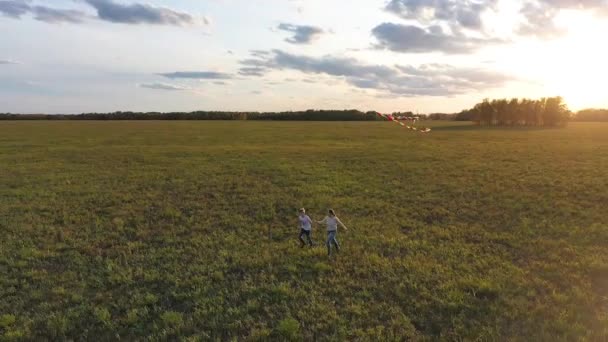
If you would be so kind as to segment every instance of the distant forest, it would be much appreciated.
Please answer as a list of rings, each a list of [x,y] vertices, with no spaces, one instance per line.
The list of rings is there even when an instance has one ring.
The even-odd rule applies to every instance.
[[[390,113],[395,116],[402,117],[416,117],[423,120],[437,120],[472,121],[479,125],[494,126],[555,126],[564,125],[567,121],[591,122],[603,121],[608,122],[608,109],[587,109],[574,113],[570,112],[560,96],[535,100],[527,99],[499,99],[491,100],[487,99],[477,104],[472,108],[454,114],[450,113],[415,114],[411,111]],[[375,121],[382,120],[375,111],[364,112],[357,110],[311,110],[302,111],[272,112],[234,112],[212,111],[177,112],[138,112],[122,111],[110,113],[56,114],[24,114],[0,113],[0,120],[270,120],[279,121],[283,120],[302,121]]]

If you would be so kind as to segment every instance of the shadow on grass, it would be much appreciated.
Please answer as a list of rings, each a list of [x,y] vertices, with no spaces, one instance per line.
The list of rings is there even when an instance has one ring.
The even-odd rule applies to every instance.
[[[447,125],[445,126],[439,126],[431,128],[434,131],[497,131],[515,131],[519,132],[526,131],[537,131],[554,130],[562,127],[552,127],[522,126],[489,126],[467,125]]]
[[[432,127],[433,132],[434,131],[465,131],[480,130],[483,128],[482,127],[474,125],[446,125],[444,126],[440,126]]]

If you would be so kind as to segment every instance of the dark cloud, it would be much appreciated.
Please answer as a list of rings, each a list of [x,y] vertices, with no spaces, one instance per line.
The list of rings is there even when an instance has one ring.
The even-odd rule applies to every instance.
[[[86,17],[85,13],[76,10],[58,9],[51,8],[43,6],[36,6],[31,8],[36,20],[37,20],[49,23],[79,23],[83,22]]]
[[[139,84],[137,85],[141,88],[153,89],[158,90],[179,91],[189,90],[188,89],[188,88],[177,85],[168,84],[164,83],[151,83],[149,84]]]
[[[288,42],[294,44],[309,44],[319,37],[324,31],[320,28],[312,26],[292,25],[294,24],[281,23],[276,29],[292,33],[293,36],[284,40]]]
[[[27,2],[18,0],[9,0],[7,1],[0,1],[0,13],[5,16],[13,18],[18,19],[23,15],[27,14],[31,8]]]
[[[31,6],[28,1],[23,1],[13,0],[11,1],[0,1],[0,12],[6,16],[18,19],[27,14],[32,14],[36,20],[37,20],[49,23],[81,23],[87,16],[81,11],[65,9],[57,9],[44,6]]]
[[[97,10],[97,14],[100,19],[116,23],[135,24],[181,25],[188,25],[192,24],[196,21],[193,16],[187,13],[179,12],[166,8],[137,3],[133,4],[125,5],[117,3],[111,0],[85,0],[88,4],[92,6]]]
[[[159,75],[169,78],[173,79],[177,78],[190,79],[230,79],[233,77],[229,74],[219,72],[203,71],[187,71],[183,72],[160,73]]]
[[[482,21],[481,16],[485,11],[496,8],[497,0],[390,0],[386,6],[386,10],[399,16],[405,19],[413,19],[421,22],[436,21],[443,21],[452,25],[474,30],[480,30],[482,27]]]
[[[489,87],[499,87],[511,79],[507,76],[482,69],[472,68],[457,68],[447,65],[429,64],[416,67],[412,66],[388,66],[364,64],[353,58],[338,58],[329,56],[319,57],[312,57],[292,54],[277,50],[273,50],[272,52],[256,60],[255,65],[266,72],[277,70],[295,70],[307,74],[318,74],[338,77],[354,87],[362,89],[374,89],[385,95],[389,94],[401,96],[441,96],[458,94],[485,89]],[[252,59],[240,61],[246,69],[252,63]]]
[[[390,23],[384,23],[377,26],[372,30],[372,34],[378,42],[375,47],[400,52],[423,53],[428,52],[463,53],[471,53],[487,44],[492,44],[500,42],[495,39],[485,39],[468,37],[459,33],[446,33],[441,26],[432,26],[428,28],[423,28],[411,25],[405,25]]]
[[[111,0],[82,0],[91,6],[96,10],[98,19],[115,23],[134,24],[142,24],[175,25],[179,26],[195,24],[198,20],[190,14],[184,12],[180,12],[167,8],[136,3],[132,4],[121,4]],[[50,23],[81,23],[87,18],[86,14],[80,11],[67,9],[60,9],[44,6],[36,6],[30,5],[31,0],[0,0],[0,14],[13,18],[18,19],[27,14],[31,14],[38,20]],[[199,21],[205,25],[210,25],[210,20],[205,17],[201,17]]]

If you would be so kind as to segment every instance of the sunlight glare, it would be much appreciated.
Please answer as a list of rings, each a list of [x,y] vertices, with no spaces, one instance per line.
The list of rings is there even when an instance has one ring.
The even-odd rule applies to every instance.
[[[608,45],[603,43],[605,36],[602,32],[607,32],[599,27],[606,25],[588,14],[586,15],[574,15],[562,19],[570,21],[570,34],[557,42],[554,52],[555,59],[547,55],[546,74],[546,81],[549,87],[554,87],[556,94],[562,94],[571,107],[580,108],[599,106],[601,102],[606,100],[605,80],[608,75],[608,69],[606,65],[608,58]]]

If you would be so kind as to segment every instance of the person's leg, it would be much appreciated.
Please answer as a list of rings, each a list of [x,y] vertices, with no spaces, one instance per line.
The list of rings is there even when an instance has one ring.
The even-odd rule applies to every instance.
[[[301,230],[299,235],[299,239],[301,243],[300,247],[304,247],[306,243],[304,239],[303,238],[303,237],[306,233],[306,231],[302,229]]]
[[[313,242],[311,236],[311,231],[307,231],[306,234],[308,240],[309,246],[313,246]]]
[[[332,232],[328,232],[328,234],[326,244],[328,252],[328,256],[331,256],[331,246],[332,236]]]
[[[337,236],[336,232],[334,232],[332,242],[335,246],[337,252],[341,251],[340,250],[340,248],[337,238]]]

